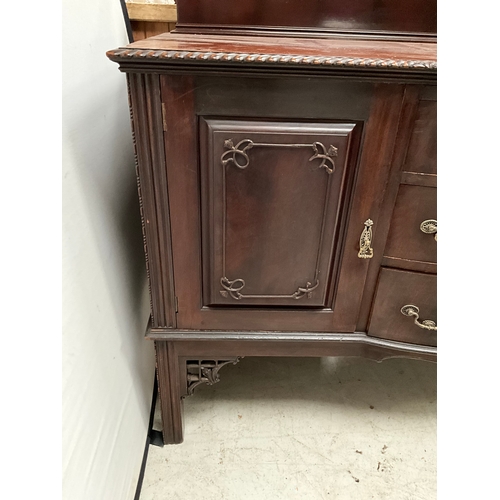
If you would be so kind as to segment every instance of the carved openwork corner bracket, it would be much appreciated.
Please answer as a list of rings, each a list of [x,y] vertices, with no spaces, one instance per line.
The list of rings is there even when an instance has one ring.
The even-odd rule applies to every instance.
[[[194,392],[195,388],[202,384],[212,385],[220,381],[219,372],[222,367],[229,364],[237,364],[243,357],[235,357],[230,359],[218,360],[190,360],[186,361],[187,382],[187,393],[184,397],[192,395]]]
[[[320,142],[314,142],[310,144],[294,144],[256,143],[249,139],[240,140],[235,146],[232,139],[228,139],[224,141],[224,147],[228,149],[221,155],[221,162],[223,166],[231,162],[240,169],[244,169],[249,165],[250,161],[247,151],[254,147],[295,148],[312,148],[314,154],[309,158],[309,162],[319,158],[321,161],[317,168],[319,169],[324,168],[328,174],[332,174],[335,169],[335,164],[333,158],[338,155],[338,148],[332,145],[327,148]]]

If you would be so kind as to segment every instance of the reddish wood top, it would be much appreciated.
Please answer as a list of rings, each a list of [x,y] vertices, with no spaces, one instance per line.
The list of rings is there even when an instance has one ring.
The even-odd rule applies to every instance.
[[[427,42],[413,42],[383,41],[352,39],[324,39],[257,36],[237,36],[187,35],[172,33],[166,33],[130,44],[126,48],[184,52],[228,53],[245,54],[261,54],[287,56],[340,57],[416,61],[431,61],[436,62],[437,58],[436,44]]]

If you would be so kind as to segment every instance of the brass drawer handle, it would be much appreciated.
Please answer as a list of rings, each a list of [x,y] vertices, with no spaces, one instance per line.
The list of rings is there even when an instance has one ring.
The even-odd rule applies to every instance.
[[[437,242],[437,221],[435,220],[429,219],[431,220],[425,220],[421,223],[420,228],[420,229],[423,233],[430,234],[435,234],[434,238]]]
[[[414,324],[423,329],[433,331],[437,331],[437,326],[435,322],[431,320],[424,320],[421,322],[418,321],[419,317],[419,307],[412,305],[406,305],[401,308],[401,313],[406,316],[414,317]]]
[[[373,222],[371,219],[367,219],[364,224],[364,228],[361,234],[360,239],[358,257],[362,259],[369,259],[373,257],[373,249],[371,248],[372,236],[373,238],[372,231]]]

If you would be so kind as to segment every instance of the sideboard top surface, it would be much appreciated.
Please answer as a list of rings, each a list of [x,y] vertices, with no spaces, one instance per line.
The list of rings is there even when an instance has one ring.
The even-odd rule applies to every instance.
[[[389,70],[414,70],[435,73],[437,69],[437,52],[435,43],[376,40],[298,38],[262,36],[187,35],[178,33],[165,33],[107,52],[108,58],[121,64],[127,61],[140,64],[156,63],[193,63],[216,64],[225,63],[242,65],[269,64],[284,66],[320,67],[369,68]]]

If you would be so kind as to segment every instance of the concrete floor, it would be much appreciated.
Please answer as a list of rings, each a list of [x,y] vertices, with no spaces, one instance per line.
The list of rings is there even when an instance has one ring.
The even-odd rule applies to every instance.
[[[223,499],[280,500],[352,499],[429,500],[436,498],[436,364],[414,360],[392,359],[380,363],[360,358],[244,358],[236,366],[230,365],[221,368],[221,380],[217,385],[197,387],[194,395],[185,400],[185,439],[183,444],[160,447],[150,446],[140,500],[219,500]]]

